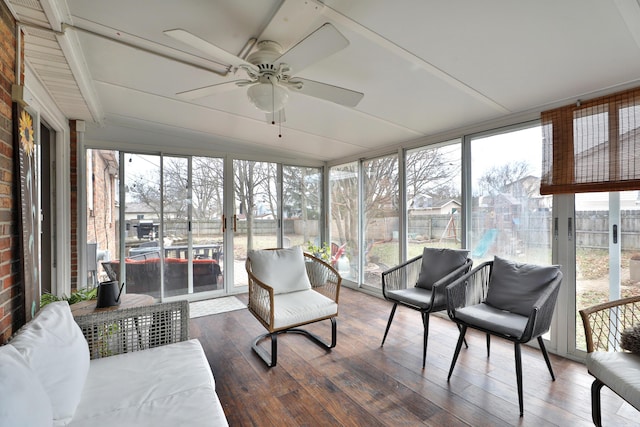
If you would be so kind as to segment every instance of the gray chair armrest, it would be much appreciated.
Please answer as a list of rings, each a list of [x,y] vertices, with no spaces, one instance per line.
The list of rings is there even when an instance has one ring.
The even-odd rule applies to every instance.
[[[455,311],[460,308],[481,303],[486,299],[491,269],[494,261],[488,261],[479,265],[446,287],[447,301],[447,310],[450,318],[455,320]]]
[[[386,292],[401,289],[406,289],[410,286],[415,286],[422,267],[422,255],[419,255],[405,262],[387,270],[382,273],[382,288],[383,296],[387,299]]]
[[[75,320],[87,340],[91,359],[95,359],[130,352],[137,351],[159,346],[187,340],[189,339],[189,306],[186,300],[162,303],[144,306],[127,308],[77,316]]]
[[[560,287],[561,281],[563,277],[562,273],[558,270],[558,275],[539,297],[535,304],[529,317],[528,323],[523,336],[523,342],[533,337],[539,336],[549,330],[551,323],[557,297]]]

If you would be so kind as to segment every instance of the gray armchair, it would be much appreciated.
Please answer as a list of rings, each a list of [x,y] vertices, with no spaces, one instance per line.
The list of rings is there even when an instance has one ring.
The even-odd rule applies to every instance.
[[[485,332],[487,337],[487,356],[489,356],[491,334],[514,342],[517,383],[520,415],[523,415],[521,344],[536,338],[552,378],[555,381],[553,370],[541,336],[549,330],[562,278],[562,274],[559,266],[540,266],[529,264],[521,264],[497,257],[492,261],[483,263],[447,287],[448,316],[460,326],[460,334],[448,375],[449,381],[460,351],[468,327]]]
[[[424,248],[422,255],[413,258],[382,273],[382,290],[384,298],[393,304],[381,345],[383,347],[395,314],[398,304],[421,312],[424,329],[423,336],[423,357],[422,368],[425,366],[429,327],[429,313],[446,310],[446,300],[445,289],[447,285],[471,269],[472,260],[468,258],[468,251],[436,248]]]

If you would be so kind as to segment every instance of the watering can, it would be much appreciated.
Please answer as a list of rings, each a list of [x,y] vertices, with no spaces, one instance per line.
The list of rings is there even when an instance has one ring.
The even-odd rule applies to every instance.
[[[120,297],[125,284],[124,282],[122,286],[118,287],[118,281],[109,281],[107,282],[100,282],[98,286],[97,297],[97,301],[96,308],[102,308],[107,307],[116,306],[120,305]]]

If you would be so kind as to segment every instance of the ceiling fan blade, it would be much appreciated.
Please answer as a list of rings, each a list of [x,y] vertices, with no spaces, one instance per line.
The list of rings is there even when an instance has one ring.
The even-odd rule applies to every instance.
[[[308,66],[343,49],[349,45],[349,41],[330,23],[326,23],[302,40],[282,55],[277,59],[273,61],[274,64],[285,63],[296,73],[302,70]]]
[[[190,46],[206,54],[225,65],[230,65],[235,68],[237,68],[241,65],[246,66],[256,71],[258,70],[254,65],[224,50],[201,38],[183,29],[174,29],[163,31],[164,34],[172,38]]]
[[[180,98],[187,100],[193,100],[229,91],[239,87],[236,83],[241,82],[246,82],[246,80],[236,80],[232,81],[223,83],[186,91],[175,94]]]
[[[339,87],[306,79],[298,78],[294,79],[303,83],[302,89],[292,88],[292,91],[301,93],[305,95],[311,96],[329,101],[349,107],[355,107],[365,95],[362,93]]]

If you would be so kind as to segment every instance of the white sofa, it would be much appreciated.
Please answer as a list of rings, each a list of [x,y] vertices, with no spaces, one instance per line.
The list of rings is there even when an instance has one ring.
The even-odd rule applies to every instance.
[[[86,316],[74,320],[67,302],[58,302],[47,305],[5,345],[0,347],[0,426],[49,426],[53,425],[84,426],[228,426],[227,421],[215,390],[215,382],[204,352],[198,340],[188,340],[188,305],[185,300],[175,303],[163,303],[141,308],[125,309]]]

